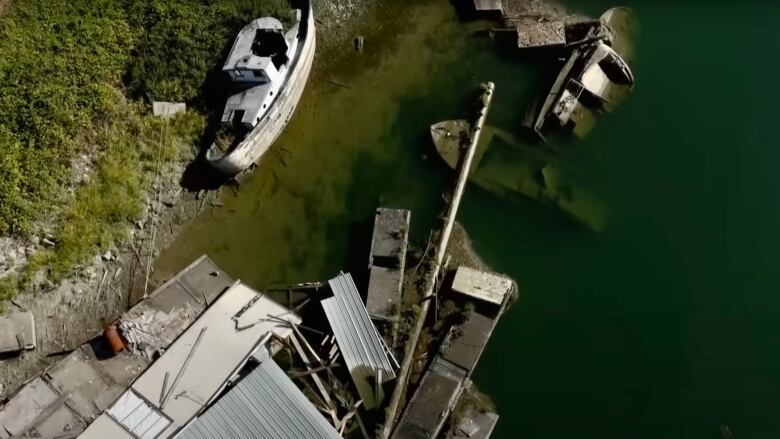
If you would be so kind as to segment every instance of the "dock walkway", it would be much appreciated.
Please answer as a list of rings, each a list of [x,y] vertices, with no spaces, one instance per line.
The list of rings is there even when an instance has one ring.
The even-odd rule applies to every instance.
[[[511,299],[516,287],[510,279],[488,273],[482,273],[466,267],[459,267],[456,278],[466,272],[470,278],[475,278],[476,272],[481,275],[483,291],[491,290],[489,294],[473,294],[473,290],[459,290],[457,281],[453,285],[453,292],[478,300],[473,311],[467,312],[466,320],[461,324],[451,327],[437,354],[420,382],[419,386],[409,402],[392,437],[394,439],[432,439],[439,436],[452,409],[456,406],[464,389],[470,385],[470,378],[504,310]],[[498,303],[491,298],[500,297]]]

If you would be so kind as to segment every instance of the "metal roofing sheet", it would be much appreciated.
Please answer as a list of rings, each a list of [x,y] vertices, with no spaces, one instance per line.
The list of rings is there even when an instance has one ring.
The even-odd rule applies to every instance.
[[[269,359],[236,384],[233,388],[181,433],[177,438],[184,439],[241,438],[296,439],[322,438],[333,439],[341,437],[272,359]]]
[[[332,298],[323,300],[322,304],[343,356],[349,370],[368,367],[375,371],[382,371],[381,381],[384,382],[395,377],[395,373],[376,329],[371,320],[350,274],[342,274],[330,280],[329,285],[334,294]]]

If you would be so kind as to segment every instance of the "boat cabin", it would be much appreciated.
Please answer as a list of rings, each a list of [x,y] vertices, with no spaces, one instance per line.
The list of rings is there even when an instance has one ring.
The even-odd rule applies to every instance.
[[[592,126],[588,123],[579,128],[580,123],[590,118],[586,113],[594,111],[612,111],[622,100],[634,84],[634,76],[627,64],[611,47],[602,42],[594,47],[586,56],[580,59],[581,67],[575,67],[580,73],[570,78],[553,111],[562,126],[573,124],[575,133],[582,138]]]
[[[229,77],[231,81],[240,91],[232,95],[228,99],[222,117],[222,122],[251,128],[257,125],[272,104],[285,81],[289,65],[298,48],[298,33],[301,16],[301,10],[296,10],[296,23],[285,32],[284,25],[277,18],[265,17],[254,20],[241,30],[222,69]]]
[[[279,70],[287,60],[288,45],[283,32],[283,25],[278,19],[271,17],[265,17],[253,21],[242,29],[236,39],[223,69],[229,76],[232,81],[261,84],[276,81],[280,74]]]

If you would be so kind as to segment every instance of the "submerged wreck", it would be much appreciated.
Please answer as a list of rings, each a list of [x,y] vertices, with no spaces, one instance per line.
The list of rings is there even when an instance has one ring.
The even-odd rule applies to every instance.
[[[549,132],[557,130],[571,131],[579,138],[585,137],[594,127],[596,116],[600,113],[613,111],[625,98],[634,87],[635,78],[629,65],[631,61],[634,18],[632,10],[626,7],[618,7],[607,10],[598,20],[576,15],[569,16],[553,7],[545,6],[519,0],[500,0],[490,1],[474,0],[474,9],[479,14],[499,14],[504,27],[491,30],[494,39],[506,41],[518,51],[548,54],[563,61],[555,80],[546,94],[542,94],[528,109],[523,125],[531,129],[544,141]]]
[[[469,179],[484,189],[501,196],[510,198],[520,196],[547,204],[556,206],[575,220],[596,231],[600,230],[605,226],[609,216],[606,206],[593,194],[566,178],[561,169],[552,163],[552,159],[539,150],[523,146],[509,134],[493,127],[486,126],[476,150]],[[472,136],[472,125],[466,120],[450,120],[437,123],[431,126],[431,135],[437,151],[450,168],[457,169],[462,149]]]
[[[206,161],[225,174],[233,175],[248,170],[256,164],[280,135],[292,117],[306,85],[313,62],[316,44],[315,22],[310,0],[303,0],[300,9],[293,10],[294,22],[287,30],[280,19],[272,17],[258,18],[243,28],[237,37],[222,69],[228,76],[236,91],[227,100],[221,120],[228,133],[218,137],[206,153]]]
[[[537,29],[518,29],[518,47],[523,48],[556,46],[571,50],[553,85],[540,104],[535,103],[527,114],[525,124],[544,140],[548,131],[559,128],[571,131],[579,138],[587,136],[595,124],[596,116],[604,112],[612,112],[625,98],[635,85],[635,79],[629,63],[631,53],[628,35],[632,14],[630,8],[611,8],[596,22],[575,23],[565,26],[560,22],[556,32],[542,32]],[[543,37],[540,42],[530,36],[539,35],[555,35],[554,41]],[[536,26],[551,26],[548,22]]]

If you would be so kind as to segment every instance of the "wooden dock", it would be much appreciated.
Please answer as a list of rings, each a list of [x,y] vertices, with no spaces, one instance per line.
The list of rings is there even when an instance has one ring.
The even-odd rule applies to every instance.
[[[431,303],[435,297],[437,282],[447,249],[454,224],[465,189],[473,160],[492,101],[495,85],[491,81],[483,85],[484,89],[482,100],[483,106],[478,115],[471,137],[470,145],[463,153],[458,177],[451,201],[449,205],[431,269],[426,280],[426,285],[419,313],[406,346],[404,358],[399,371],[396,385],[386,412],[386,422],[379,434],[379,438],[388,438],[393,428],[399,409],[401,398],[405,392],[414,357],[414,352],[427,317]]]
[[[473,310],[465,312],[465,322],[451,327],[439,350],[411,398],[393,434],[392,439],[432,439],[439,436],[451,412],[458,403],[463,392],[470,384],[470,378],[476,368],[482,353],[487,345],[500,318],[516,291],[516,286],[511,279],[461,266],[457,271],[449,296],[453,300],[474,305]],[[464,279],[460,282],[456,280],[459,276]]]
[[[395,347],[397,323],[400,308],[405,265],[411,215],[411,211],[400,209],[378,208],[375,217],[371,248],[369,259],[369,282],[366,300],[366,307],[371,318],[381,324],[386,330],[381,332],[389,346]]]

